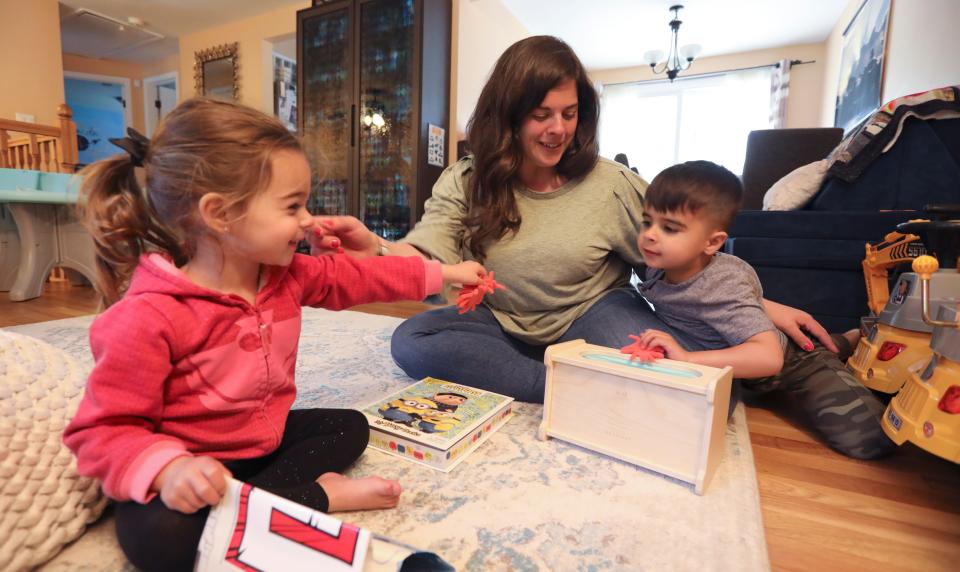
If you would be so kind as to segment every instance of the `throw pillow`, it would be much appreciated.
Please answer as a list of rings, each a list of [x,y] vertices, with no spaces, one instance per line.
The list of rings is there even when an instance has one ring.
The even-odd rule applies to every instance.
[[[763,210],[783,211],[800,209],[808,203],[819,190],[825,178],[829,164],[827,158],[819,161],[802,166],[789,173],[774,184],[765,194],[763,200]]]
[[[42,564],[83,533],[87,526],[99,517],[107,502],[97,481],[77,475],[75,458],[62,442],[63,429],[74,414],[82,395],[87,373],[76,359],[42,341],[26,336],[0,331],[0,564],[0,570],[28,570]]]

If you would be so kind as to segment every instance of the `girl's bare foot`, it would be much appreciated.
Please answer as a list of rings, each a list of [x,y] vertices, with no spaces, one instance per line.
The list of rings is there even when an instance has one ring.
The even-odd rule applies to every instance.
[[[401,487],[398,482],[374,476],[360,479],[352,479],[338,473],[328,472],[320,476],[317,481],[325,491],[329,501],[328,512],[381,509],[393,508],[397,506],[401,492]]]

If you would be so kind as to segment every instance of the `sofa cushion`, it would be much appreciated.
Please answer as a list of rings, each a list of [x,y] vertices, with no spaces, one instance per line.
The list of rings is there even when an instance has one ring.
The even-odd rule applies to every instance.
[[[865,241],[847,240],[807,239],[799,242],[795,239],[772,238],[736,237],[728,241],[727,251],[750,263],[754,267],[763,266],[788,268],[854,270],[861,268],[860,261],[864,258]]]
[[[820,269],[804,269],[769,266],[757,266],[755,268],[764,290],[764,296],[768,299],[809,312],[825,328],[831,332],[841,332],[858,326],[860,318],[868,314],[866,294],[862,273],[857,273],[844,270]]]
[[[843,331],[857,326],[860,317],[867,314],[866,292],[861,264],[865,254],[865,243],[880,241],[901,222],[921,217],[922,213],[910,211],[890,212],[821,212],[804,210],[779,212],[763,211],[740,211],[729,231],[731,237],[724,246],[724,251],[742,258],[756,270],[767,298],[808,311],[829,331]]]
[[[868,212],[819,212],[802,210],[777,212],[761,211],[739,211],[728,233],[732,237],[768,238],[797,240],[814,239],[836,240],[879,241],[888,233],[894,231],[897,224],[916,218],[922,218],[923,213],[914,211]],[[859,257],[863,256],[862,250]]]

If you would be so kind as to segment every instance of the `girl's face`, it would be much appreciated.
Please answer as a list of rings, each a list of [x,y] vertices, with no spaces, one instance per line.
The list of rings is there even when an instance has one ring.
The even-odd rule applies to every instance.
[[[523,169],[554,169],[573,140],[578,125],[578,99],[576,82],[571,78],[560,83],[547,93],[540,105],[528,114],[521,125],[519,135],[523,151]]]
[[[291,263],[298,243],[313,225],[313,218],[305,207],[310,192],[311,174],[308,162],[302,153],[293,151],[277,151],[271,158],[271,181],[268,187],[254,196],[240,219],[232,225],[226,236],[226,245],[233,251],[252,262],[270,265],[285,266]]]

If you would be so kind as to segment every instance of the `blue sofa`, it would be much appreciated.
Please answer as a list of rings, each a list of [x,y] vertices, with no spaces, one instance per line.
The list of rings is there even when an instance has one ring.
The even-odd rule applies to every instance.
[[[845,171],[832,169],[818,193],[804,209],[795,211],[741,211],[732,225],[724,250],[747,261],[757,270],[766,298],[809,311],[830,331],[841,331],[858,326],[860,316],[868,314],[862,266],[865,242],[878,242],[900,222],[923,217],[922,209],[929,204],[960,203],[960,118],[932,120],[905,117],[895,145],[880,155],[878,140],[873,156],[852,165]],[[791,148],[781,150],[790,155]]]

